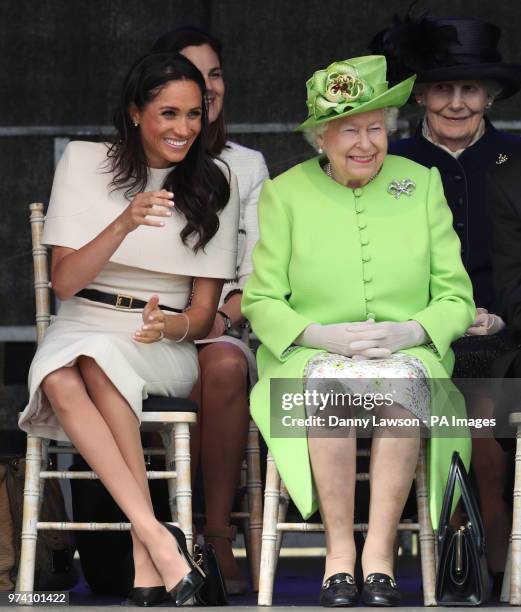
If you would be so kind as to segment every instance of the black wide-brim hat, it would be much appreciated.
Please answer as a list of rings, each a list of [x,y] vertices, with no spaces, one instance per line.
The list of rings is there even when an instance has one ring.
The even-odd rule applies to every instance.
[[[436,17],[425,17],[416,21],[408,15],[403,20],[395,16],[391,27],[377,34],[371,43],[371,51],[386,55],[392,79],[402,80],[407,75],[417,73],[416,83],[463,80],[495,81],[501,88],[495,99],[508,98],[521,89],[521,64],[503,63],[498,47],[501,31],[496,25],[471,18]]]

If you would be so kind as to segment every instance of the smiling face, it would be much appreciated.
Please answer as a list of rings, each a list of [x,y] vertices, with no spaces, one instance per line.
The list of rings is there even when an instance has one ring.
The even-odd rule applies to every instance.
[[[452,151],[456,151],[468,146],[478,129],[486,107],[492,103],[492,97],[488,95],[483,83],[479,81],[449,81],[429,84],[416,95],[418,102],[425,106],[427,120],[432,139],[435,143],[444,145]]]
[[[146,155],[149,166],[153,168],[166,168],[182,161],[201,130],[202,104],[202,96],[200,88],[194,81],[186,80],[169,81],[150,102],[141,111],[135,107],[129,110],[133,122],[138,123],[142,145]]]
[[[317,144],[323,149],[331,164],[333,178],[339,183],[355,188],[367,184],[380,169],[387,153],[388,144],[384,111],[380,109],[330,121],[325,132],[317,138]]]
[[[223,77],[218,55],[215,52],[207,43],[202,45],[192,45],[182,49],[181,53],[195,65],[204,77],[207,91],[208,109],[208,119],[210,124],[214,122],[222,111],[225,89]]]

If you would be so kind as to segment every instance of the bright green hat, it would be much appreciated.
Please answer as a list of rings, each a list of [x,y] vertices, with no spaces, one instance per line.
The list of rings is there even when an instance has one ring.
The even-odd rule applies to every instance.
[[[317,71],[306,83],[307,93],[308,118],[296,130],[303,130],[313,126],[339,118],[387,107],[399,107],[405,104],[410,97],[416,74],[390,88],[386,79],[386,58],[381,55],[369,55],[350,59],[333,63],[325,69]]]

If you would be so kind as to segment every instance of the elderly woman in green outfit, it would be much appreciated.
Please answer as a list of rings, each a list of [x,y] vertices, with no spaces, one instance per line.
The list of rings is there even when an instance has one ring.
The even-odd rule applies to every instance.
[[[475,315],[471,284],[460,259],[460,243],[454,231],[438,171],[387,153],[386,110],[404,105],[411,92],[414,76],[389,89],[386,79],[386,64],[384,56],[366,56],[335,63],[315,73],[307,84],[309,117],[300,127],[315,144],[320,155],[265,183],[259,204],[260,238],[253,255],[254,271],[245,289],[242,309],[262,343],[258,353],[260,379],[251,396],[252,414],[267,441],[290,495],[305,519],[316,509],[316,495],[326,530],[326,567],[320,601],[323,606],[353,606],[358,594],[353,578],[356,552],[353,535],[356,437],[351,433],[342,437],[313,435],[279,438],[270,428],[270,379],[301,379],[300,389],[315,387],[318,378],[333,378],[349,392],[371,389],[374,379],[385,386],[390,378],[411,381],[406,391],[398,393],[393,404],[379,410],[379,416],[415,417],[429,428],[429,415],[461,409],[461,405],[432,403],[430,379],[448,379],[454,363],[450,343],[464,333]],[[370,470],[371,492],[369,528],[361,560],[364,574],[363,601],[369,605],[397,605],[401,597],[393,577],[393,546],[400,516],[412,482],[419,449],[420,427],[413,426],[403,438],[384,428],[373,435]],[[451,439],[432,436],[429,457],[430,508],[434,522],[438,515],[452,449],[459,449],[467,459],[469,446],[465,438]]]

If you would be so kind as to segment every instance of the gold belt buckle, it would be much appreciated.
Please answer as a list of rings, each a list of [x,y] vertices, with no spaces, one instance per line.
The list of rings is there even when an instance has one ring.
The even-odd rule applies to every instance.
[[[121,294],[117,294],[116,304],[116,308],[125,309],[131,309],[132,307],[133,300],[134,298],[130,296]],[[125,303],[126,300],[128,300],[128,303]]]

